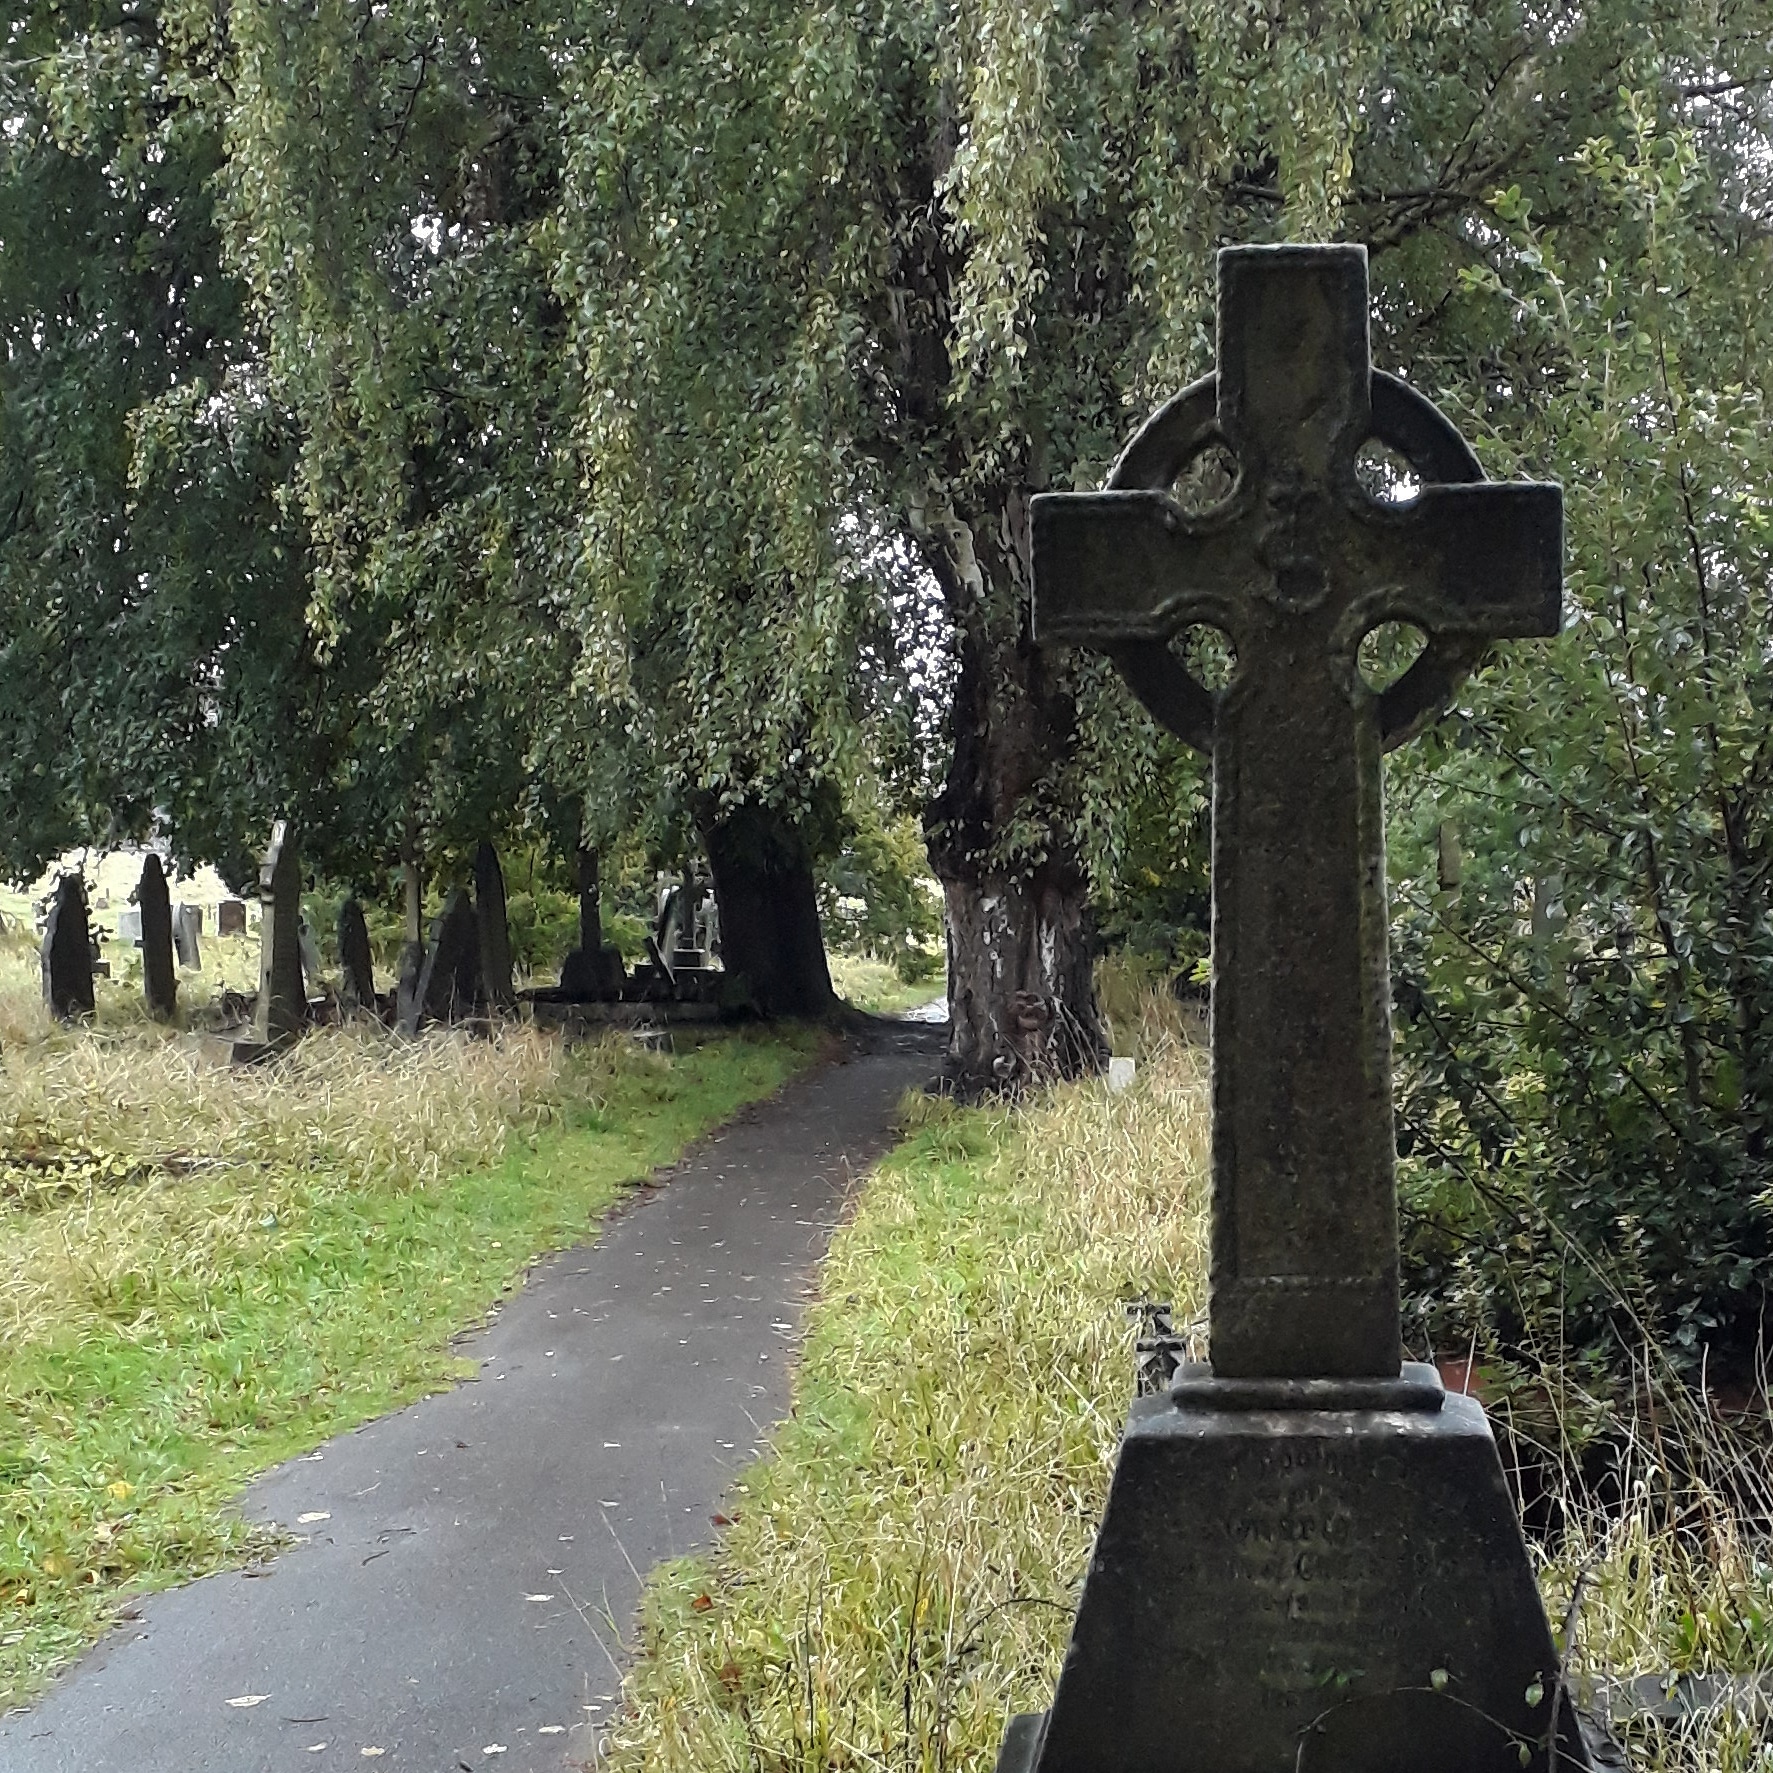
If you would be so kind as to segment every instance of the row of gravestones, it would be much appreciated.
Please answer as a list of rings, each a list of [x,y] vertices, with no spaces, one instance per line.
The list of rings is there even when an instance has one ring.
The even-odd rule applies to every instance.
[[[171,902],[164,869],[158,854],[148,853],[132,907],[119,914],[117,936],[142,948],[144,994],[149,1012],[155,1019],[170,1021],[176,1016],[176,967],[201,970],[202,909],[194,905]],[[60,875],[47,909],[40,953],[44,1001],[62,1021],[93,1013],[96,945],[83,878],[78,872]],[[218,909],[218,935],[243,933],[246,927],[244,902],[225,899]]]
[[[340,1009],[345,1014],[388,1014],[409,1035],[425,1021],[449,1021],[515,1005],[504,885],[495,850],[485,843],[476,858],[474,893],[457,888],[430,929],[428,942],[407,944],[392,1004],[384,1003],[375,991],[371,948],[363,908],[354,896],[346,898],[339,913]],[[318,972],[318,956],[302,914],[299,846],[287,822],[276,825],[261,871],[261,970],[253,1045],[277,1045],[296,1034],[311,1017],[305,980]],[[142,947],[145,1002],[152,1017],[167,1022],[176,1017],[176,962],[197,967],[200,914],[191,906],[172,907],[161,860],[151,851],[145,860],[127,933]],[[41,944],[42,991],[50,1012],[63,1021],[92,1015],[95,1003],[92,929],[83,877],[73,872],[60,876],[49,906]]]

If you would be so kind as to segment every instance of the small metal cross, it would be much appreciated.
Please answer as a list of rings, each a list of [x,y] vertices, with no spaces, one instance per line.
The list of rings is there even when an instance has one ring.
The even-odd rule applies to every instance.
[[[1043,495],[1032,502],[1036,638],[1104,649],[1157,719],[1213,757],[1213,1235],[1210,1352],[1214,1374],[1230,1377],[1397,1376],[1401,1363],[1381,754],[1432,718],[1494,637],[1555,634],[1561,605],[1562,493],[1554,484],[1487,484],[1470,449],[1427,399],[1369,366],[1366,251],[1352,246],[1230,248],[1219,254],[1218,371],[1162,408],[1127,448],[1104,493]],[[1377,693],[1362,680],[1356,651],[1367,632],[1390,620],[1415,624],[1430,637],[1424,653],[1397,683]],[[1185,512],[1167,492],[1192,459],[1217,443],[1236,456],[1237,479],[1227,500],[1201,516]],[[1236,650],[1236,675],[1216,694],[1189,675],[1169,643],[1195,623],[1219,627]],[[1382,503],[1361,488],[1355,455],[1374,436],[1402,454],[1424,485],[1408,503]]]

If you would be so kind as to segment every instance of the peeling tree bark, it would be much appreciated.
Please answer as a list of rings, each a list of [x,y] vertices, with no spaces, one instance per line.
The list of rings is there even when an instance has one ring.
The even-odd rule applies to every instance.
[[[952,715],[953,750],[947,782],[925,817],[931,864],[944,890],[948,933],[950,1035],[944,1070],[964,1090],[1011,1087],[1097,1068],[1106,1054],[1093,986],[1094,940],[1086,872],[1050,788],[1073,748],[1076,711],[1051,659],[1028,638],[1026,503],[1014,493],[1005,499],[995,541],[956,525],[932,561],[960,635],[960,667]],[[1004,836],[1022,825],[1038,838],[1008,854]]]

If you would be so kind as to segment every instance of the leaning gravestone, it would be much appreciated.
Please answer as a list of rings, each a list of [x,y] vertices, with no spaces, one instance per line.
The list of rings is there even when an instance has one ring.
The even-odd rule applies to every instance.
[[[1561,1768],[1591,1764],[1567,1706],[1556,1727],[1559,1663],[1488,1423],[1475,1399],[1445,1394],[1433,1367],[1401,1361],[1380,756],[1435,714],[1493,636],[1554,634],[1560,613],[1562,502],[1554,485],[1488,485],[1465,443],[1428,400],[1368,364],[1366,252],[1361,247],[1234,248],[1219,255],[1219,370],[1160,409],[1120,458],[1105,493],[1040,496],[1032,505],[1036,635],[1104,649],[1158,721],[1213,756],[1213,1211],[1209,1363],[1183,1365],[1167,1393],[1135,1403],[1051,1710],[1011,1720],[1002,1773],[1417,1773],[1544,1773],[1555,1727]],[[1375,694],[1356,667],[1361,637],[1392,619],[1425,629],[1427,649],[1398,682]],[[1217,445],[1238,458],[1232,494],[1204,515],[1186,513],[1166,492],[1194,457]],[[1360,488],[1355,453],[1372,436],[1401,453],[1424,485],[1409,505],[1380,505]],[[1169,643],[1190,624],[1215,625],[1233,641],[1238,669],[1218,694],[1191,677]]]
[[[474,890],[478,935],[480,970],[486,1001],[500,1008],[508,1007],[515,1003],[506,893],[496,850],[489,841],[478,845],[474,866]]]
[[[219,938],[245,933],[247,921],[245,901],[237,898],[225,898],[218,903],[216,933]]]
[[[162,1021],[175,1020],[177,983],[174,959],[172,910],[162,863],[157,853],[150,851],[145,856],[135,898],[140,920],[140,940],[142,949],[144,996],[150,1017]]]
[[[484,1001],[479,964],[479,929],[472,898],[460,887],[451,892],[442,915],[435,921],[409,1009],[401,1016],[400,1032],[412,1037],[424,1020],[449,1021],[470,1013]]]
[[[261,925],[261,980],[255,1020],[256,1039],[266,1047],[287,1041],[300,1032],[307,1014],[301,947],[301,872],[298,836],[292,823],[277,821],[260,873]]]
[[[376,1013],[378,1009],[373,977],[373,956],[365,918],[361,905],[354,895],[347,895],[340,907],[337,923],[337,936],[341,975],[340,1002],[345,1013],[360,1012]]]
[[[83,878],[75,872],[60,875],[46,921],[40,954],[44,1000],[52,1015],[63,1021],[93,1014],[95,1007],[92,946]]]

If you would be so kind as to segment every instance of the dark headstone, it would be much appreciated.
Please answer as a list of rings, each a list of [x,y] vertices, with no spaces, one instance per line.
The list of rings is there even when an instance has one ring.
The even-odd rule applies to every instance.
[[[412,1036],[424,1020],[449,1021],[471,1014],[484,1003],[479,962],[479,929],[471,895],[459,888],[451,892],[442,915],[435,921],[414,997],[413,1014],[402,1025],[402,1032]]]
[[[182,902],[173,906],[172,937],[178,966],[191,970],[201,970],[202,965],[199,941],[202,928],[202,912],[200,907]]]
[[[1426,398],[1369,368],[1364,248],[1235,248],[1220,254],[1219,371],[1163,407],[1121,456],[1107,493],[1036,497],[1032,509],[1036,636],[1104,649],[1158,721],[1213,756],[1213,1214],[1209,1368],[1182,1368],[1166,1394],[1135,1405],[1053,1705],[1043,1719],[1017,1719],[1004,1741],[1003,1773],[1291,1773],[1307,1763],[1350,1773],[1547,1767],[1557,1656],[1487,1421],[1471,1399],[1446,1397],[1433,1369],[1401,1365],[1380,755],[1437,714],[1491,637],[1556,633],[1561,599],[1561,492],[1551,485],[1487,485],[1466,444]],[[1395,619],[1428,632],[1421,658],[1389,689],[1368,690],[1355,656],[1365,633]],[[1240,470],[1228,501],[1201,516],[1184,512],[1167,491],[1194,457],[1229,446]],[[1379,505],[1360,488],[1355,453],[1373,436],[1407,459],[1423,490],[1408,506]],[[1193,678],[1169,643],[1201,622],[1227,633],[1239,664],[1232,683],[1215,693]],[[1427,1689],[1460,1702],[1426,1721],[1398,1695]],[[1590,1766],[1575,1730],[1560,1733],[1560,1766]],[[1426,1729],[1417,1760],[1400,1759],[1400,1737]]]
[[[173,945],[172,909],[160,856],[150,850],[144,860],[135,898],[140,916],[144,995],[150,1017],[162,1021],[175,1020],[177,984]]]
[[[607,945],[589,958],[582,949],[573,949],[564,959],[561,971],[560,990],[565,996],[593,1000],[620,998],[627,981],[627,972],[620,950],[612,945]]]
[[[298,836],[293,825],[281,820],[275,826],[260,874],[261,924],[261,978],[254,1029],[259,1043],[280,1044],[299,1034],[307,1015],[300,940],[301,916],[301,872]]]
[[[244,900],[228,898],[219,902],[217,913],[217,938],[245,933],[247,922],[247,909]]]
[[[474,890],[478,932],[480,971],[487,1002],[503,1009],[515,1002],[505,886],[496,851],[489,841],[478,845],[474,867]]]
[[[84,883],[79,873],[65,873],[60,876],[47,917],[40,953],[44,1000],[52,1015],[63,1021],[93,1014],[95,1008],[92,947]]]
[[[373,958],[364,912],[353,894],[345,898],[338,913],[337,937],[341,976],[340,1003],[346,1014],[356,1011],[375,1012],[377,1007],[373,975]]]

